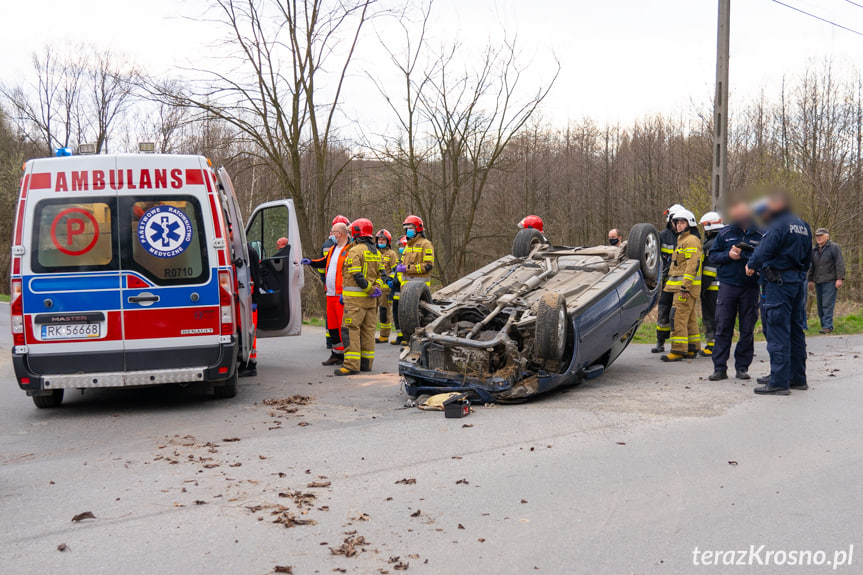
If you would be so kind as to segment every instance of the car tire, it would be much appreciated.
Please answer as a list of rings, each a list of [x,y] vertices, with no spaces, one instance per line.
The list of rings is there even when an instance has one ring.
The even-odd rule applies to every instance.
[[[423,281],[415,280],[417,281],[408,281],[401,284],[400,296],[398,309],[399,317],[399,327],[405,338],[409,340],[416,330],[418,328],[423,326],[423,317],[421,307],[422,302],[431,303],[431,293],[427,284]]]
[[[547,361],[560,361],[563,357],[566,345],[566,340],[568,321],[565,298],[561,293],[551,292],[543,295],[538,305],[536,317],[536,332],[535,336],[536,350],[538,357]]]
[[[539,245],[546,243],[546,240],[541,232],[533,228],[526,228],[520,230],[515,237],[512,248],[512,255],[519,258],[523,258],[529,256],[532,250]]]
[[[31,397],[36,407],[41,409],[46,408],[56,408],[61,406],[64,395],[64,389],[57,389],[51,391],[50,395],[35,395]]]
[[[238,374],[236,368],[233,375],[225,381],[214,384],[213,389],[214,397],[218,399],[227,399],[235,397],[237,393],[238,381]]]
[[[661,272],[661,264],[659,235],[655,227],[648,223],[638,223],[631,229],[627,239],[627,258],[639,260],[641,272],[651,289],[655,287]]]

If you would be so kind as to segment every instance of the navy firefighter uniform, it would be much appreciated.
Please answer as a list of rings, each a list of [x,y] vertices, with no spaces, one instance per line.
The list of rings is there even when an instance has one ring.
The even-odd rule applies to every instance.
[[[770,356],[770,379],[767,385],[755,389],[756,393],[772,393],[787,394],[789,389],[806,389],[806,345],[805,340],[807,275],[812,259],[812,234],[810,226],[795,215],[787,206],[770,214],[770,222],[762,240],[753,253],[748,263],[748,268],[759,273],[764,280],[764,316],[763,321],[766,326],[767,349]]]
[[[668,278],[672,260],[677,241],[677,233],[672,223],[673,213],[684,208],[679,204],[674,204],[664,212],[666,226],[660,233],[660,249],[662,272],[661,289],[657,306],[658,310],[656,333],[656,346],[650,350],[654,353],[662,353],[665,349],[664,344],[671,334],[671,310],[673,306],[674,293],[664,290]]]

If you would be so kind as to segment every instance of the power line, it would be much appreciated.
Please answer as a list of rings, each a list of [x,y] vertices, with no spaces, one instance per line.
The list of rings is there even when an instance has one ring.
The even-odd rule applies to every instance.
[[[860,8],[863,8],[863,4],[861,4],[852,0],[844,0],[848,3]]]
[[[847,31],[860,36],[863,36],[863,32],[858,31],[824,18],[805,11],[797,7],[785,3],[779,0],[770,0],[773,2],[823,22]],[[859,6],[863,9],[863,4]]]

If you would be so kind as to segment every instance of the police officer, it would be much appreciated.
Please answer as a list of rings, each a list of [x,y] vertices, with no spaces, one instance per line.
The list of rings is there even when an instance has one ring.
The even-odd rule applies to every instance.
[[[396,272],[394,268],[392,275],[392,290],[391,295],[392,303],[393,323],[396,330],[396,338],[389,343],[400,346],[407,343],[400,329],[399,322],[399,307],[401,283],[403,280],[403,274]],[[398,262],[400,263],[404,253],[405,248],[407,244],[407,236],[401,236],[398,241]]]
[[[391,296],[394,284],[394,269],[398,262],[398,257],[391,246],[392,236],[388,230],[382,228],[376,235],[377,249],[381,256],[381,264],[379,273],[382,284],[382,294],[378,299],[380,334],[376,341],[380,343],[387,343],[393,326],[393,303]]]
[[[671,266],[664,291],[671,293],[674,298],[672,313],[673,327],[670,338],[672,345],[671,352],[661,357],[662,361],[669,362],[681,361],[687,357],[696,357],[699,350],[701,337],[697,321],[696,305],[701,292],[702,242],[697,233],[697,224],[694,214],[687,210],[683,209],[675,212],[672,219],[677,233],[677,244],[672,255]]]
[[[764,322],[766,326],[767,349],[770,356],[770,378],[767,383],[754,389],[755,394],[790,395],[790,389],[808,390],[806,375],[806,345],[805,341],[807,276],[812,260],[812,232],[808,224],[792,213],[788,195],[776,193],[768,197],[766,218],[769,224],[762,241],[754,251],[746,267],[746,273],[751,277],[757,272],[763,276],[765,283]]]
[[[704,260],[702,270],[702,288],[701,301],[702,321],[705,333],[705,346],[698,355],[702,357],[710,357],[713,352],[715,336],[715,316],[717,296],[721,284],[717,279],[717,270],[716,263],[710,260],[709,253],[719,231],[725,227],[721,217],[717,212],[712,211],[704,214],[699,222],[703,227],[705,234],[705,238],[702,249]]]
[[[401,262],[396,268],[396,273],[401,274],[402,282],[417,281],[424,281],[427,285],[431,285],[431,273],[434,267],[434,249],[432,243],[424,236],[424,225],[422,219],[414,215],[409,215],[404,222],[405,235],[408,239]],[[402,337],[402,341],[406,344],[411,334],[406,338]]]
[[[673,293],[664,290],[669,274],[672,256],[677,243],[677,233],[672,221],[673,213],[684,208],[679,204],[674,204],[663,213],[666,220],[666,226],[660,234],[660,248],[662,267],[662,277],[661,290],[658,303],[658,313],[656,333],[657,342],[655,347],[650,350],[654,353],[661,353],[665,351],[664,345],[670,334],[671,330],[670,313],[673,303]]]
[[[379,283],[379,269],[381,262],[381,256],[376,247],[372,222],[365,218],[359,218],[350,224],[349,228],[353,241],[349,247],[343,270],[343,283],[344,317],[342,331],[342,339],[346,348],[343,365],[334,372],[337,376],[353,375],[361,371],[371,371],[374,358],[377,302],[382,293]]]
[[[713,243],[709,256],[710,262],[717,266],[717,276],[719,287],[716,308],[716,336],[713,356],[714,372],[707,378],[712,381],[727,379],[727,363],[730,353],[736,322],[739,326],[739,337],[734,353],[736,378],[746,380],[750,379],[748,371],[754,356],[754,329],[758,318],[759,292],[757,278],[747,276],[745,267],[754,249],[761,242],[762,234],[755,224],[749,207],[745,202],[737,201],[730,208],[730,225],[720,231]]]

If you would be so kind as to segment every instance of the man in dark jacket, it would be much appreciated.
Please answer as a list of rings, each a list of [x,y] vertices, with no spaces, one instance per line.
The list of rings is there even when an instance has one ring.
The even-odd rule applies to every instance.
[[[727,366],[736,322],[739,322],[740,336],[734,352],[736,378],[741,379],[750,379],[748,371],[754,355],[754,329],[758,318],[759,290],[757,278],[747,276],[745,268],[750,256],[762,239],[762,234],[754,224],[749,206],[744,202],[736,202],[729,210],[731,222],[717,234],[709,253],[709,262],[717,267],[716,278],[719,284],[715,314],[715,341],[712,357],[715,371],[709,377],[710,382],[727,379]]]
[[[674,213],[685,208],[679,204],[674,204],[664,212],[666,226],[660,234],[660,250],[662,269],[662,277],[660,294],[657,306],[658,312],[656,332],[657,343],[655,347],[650,350],[654,353],[661,353],[665,350],[664,345],[671,333],[671,319],[670,314],[673,304],[674,293],[664,291],[677,241],[677,233],[672,223]]]
[[[818,314],[821,326],[820,333],[825,334],[833,333],[833,316],[837,290],[842,287],[845,276],[845,267],[841,247],[830,240],[829,231],[825,228],[819,228],[815,235],[816,244],[812,254],[812,264],[808,276],[810,287],[815,286]]]
[[[746,274],[751,278],[757,273],[764,277],[765,302],[764,307],[764,321],[766,327],[767,350],[770,356],[770,375],[765,384],[754,389],[755,394],[780,395],[789,395],[791,390],[807,390],[805,329],[806,281],[812,258],[812,233],[809,225],[792,212],[790,200],[786,194],[776,193],[768,198],[767,211],[764,218],[769,224],[762,240],[751,256],[746,266]]]

